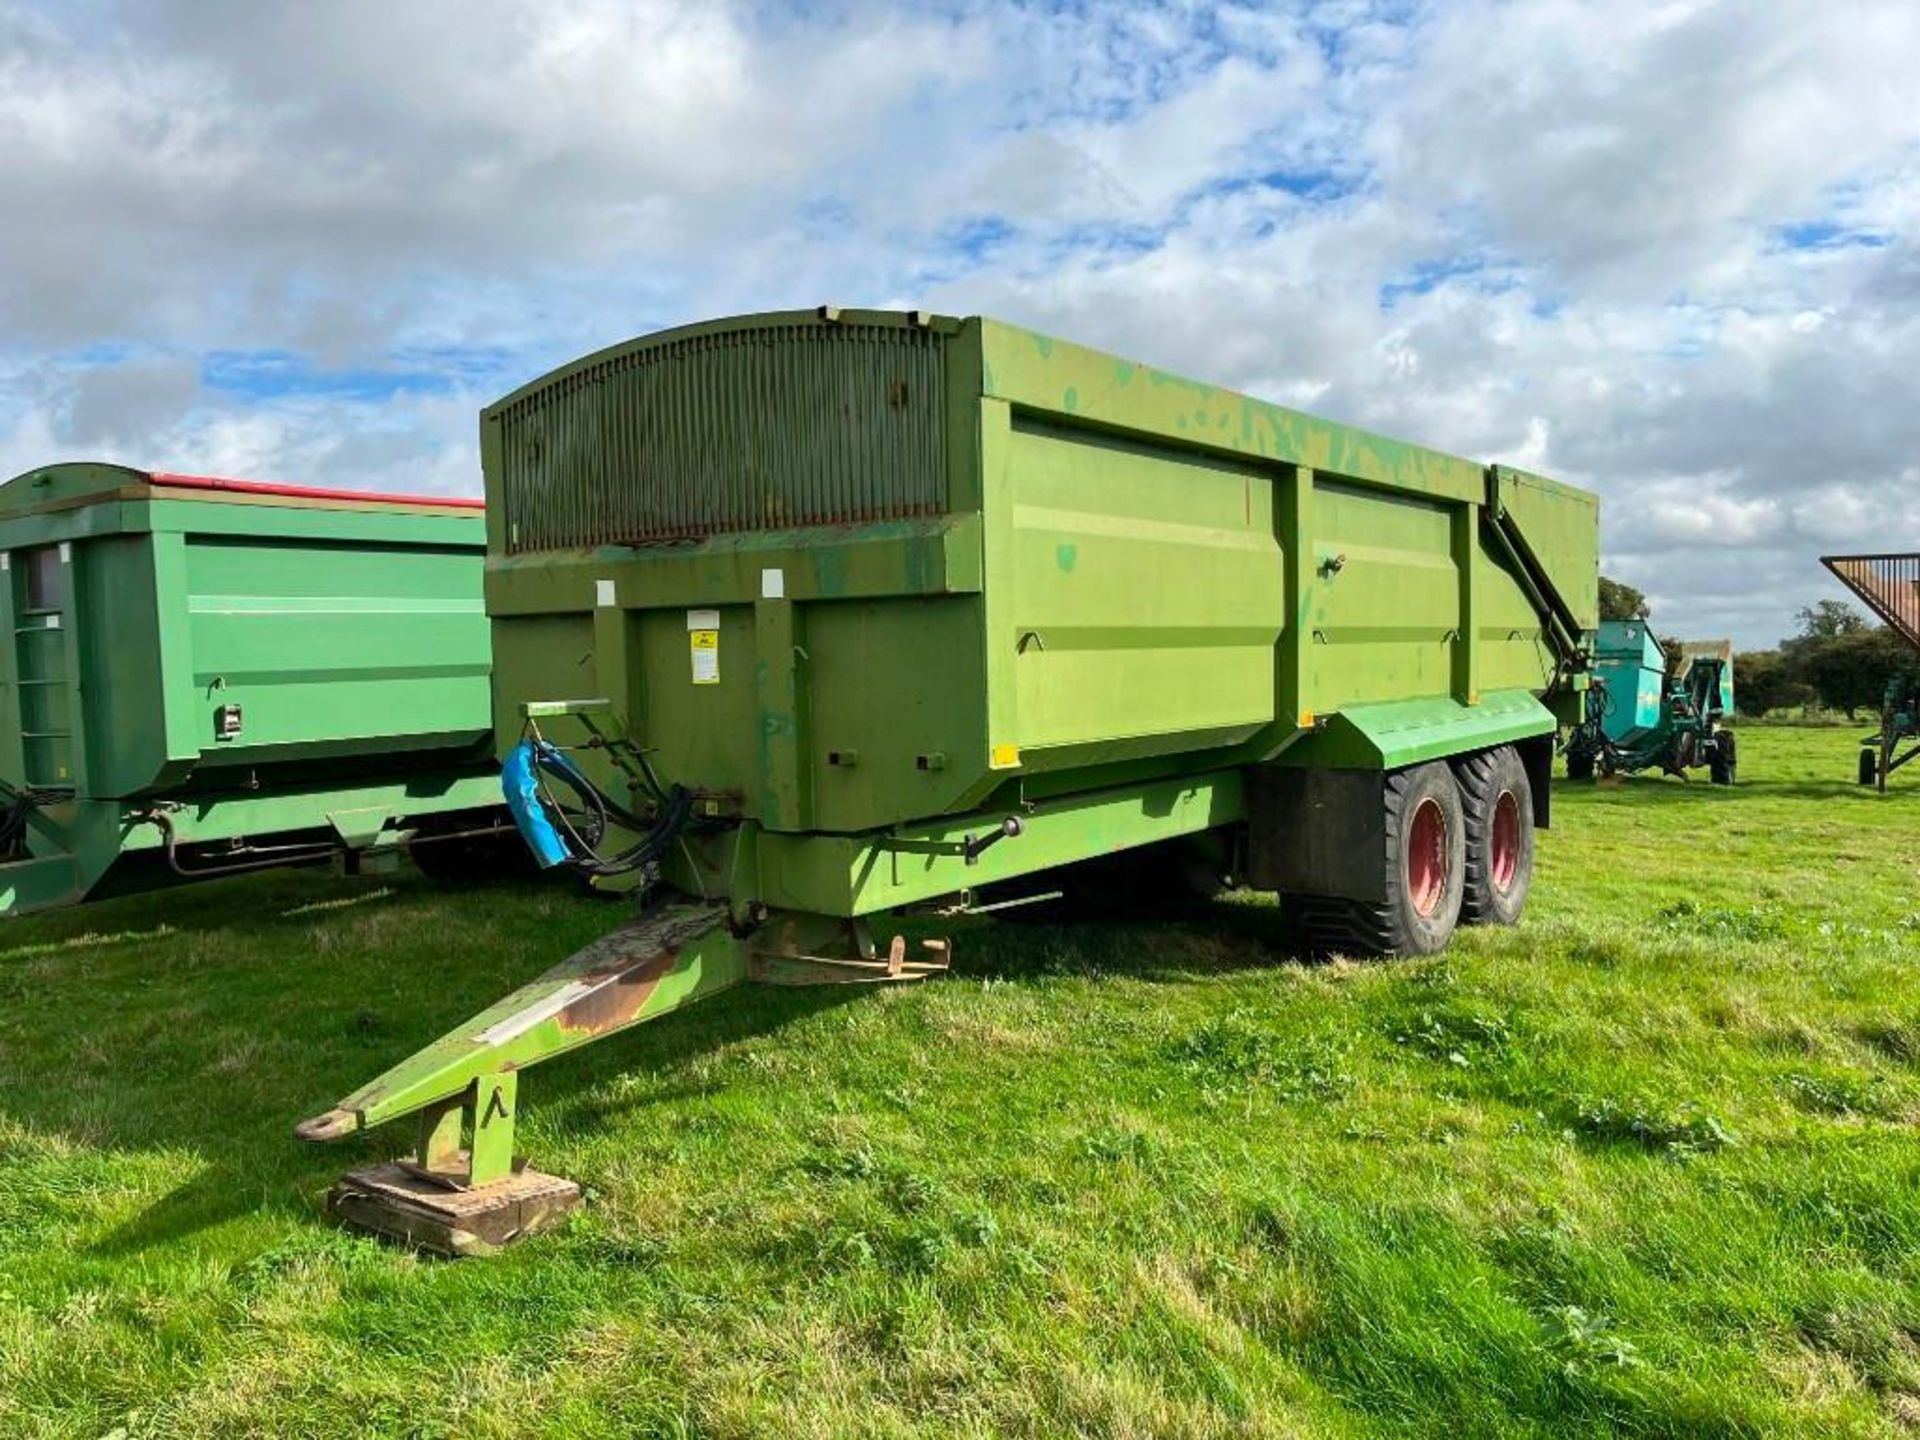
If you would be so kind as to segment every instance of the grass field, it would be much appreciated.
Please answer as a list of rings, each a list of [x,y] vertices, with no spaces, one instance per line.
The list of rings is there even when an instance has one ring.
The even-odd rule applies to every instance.
[[[1920,912],[1920,788],[1879,798],[1854,786],[1851,730],[1759,728],[1744,738],[1737,790],[1655,779],[1559,790],[1528,919],[1515,931],[1463,933],[1445,960],[1301,967],[1276,950],[1277,911],[1255,898],[1220,901],[1204,921],[1141,927],[979,925],[959,932],[955,977],[895,992],[744,991],[530,1075],[521,1141],[541,1166],[586,1181],[591,1202],[570,1230],[492,1262],[439,1263],[333,1229],[318,1202],[339,1169],[403,1144],[405,1126],[330,1151],[299,1148],[288,1128],[609,925],[619,911],[558,892],[273,874],[8,924],[0,934],[0,1432],[10,1435],[849,1435],[1884,1434],[1920,1427]]]

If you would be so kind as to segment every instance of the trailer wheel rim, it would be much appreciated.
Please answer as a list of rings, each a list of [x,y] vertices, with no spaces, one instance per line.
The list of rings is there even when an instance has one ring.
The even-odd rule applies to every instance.
[[[1511,890],[1519,870],[1521,837],[1518,801],[1513,791],[1504,789],[1499,796],[1495,806],[1491,831],[1490,869],[1493,886],[1500,893],[1504,894]]]
[[[1415,912],[1423,918],[1430,917],[1438,907],[1447,885],[1447,829],[1441,805],[1431,797],[1421,800],[1415,809],[1408,833],[1406,869],[1409,899]]]

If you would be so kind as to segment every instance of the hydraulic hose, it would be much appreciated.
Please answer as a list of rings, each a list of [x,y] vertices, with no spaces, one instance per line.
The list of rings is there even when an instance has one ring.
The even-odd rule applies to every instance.
[[[562,750],[534,734],[517,744],[502,768],[507,804],[542,868],[564,865],[593,878],[625,875],[658,863],[692,818],[694,796],[679,784],[663,789],[649,767],[645,768],[648,786],[654,795],[657,813],[651,819],[637,814],[594,784]],[[629,847],[608,854],[603,848],[609,828],[615,824],[641,837]],[[573,803],[563,803],[561,792]]]

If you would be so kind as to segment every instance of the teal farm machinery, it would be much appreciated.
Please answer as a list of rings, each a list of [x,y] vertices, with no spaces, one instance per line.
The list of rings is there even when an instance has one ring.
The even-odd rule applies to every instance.
[[[1731,641],[1678,642],[1671,657],[1644,621],[1602,621],[1598,634],[1595,665],[1582,720],[1570,732],[1565,749],[1567,774],[1576,779],[1653,769],[1684,777],[1689,770],[1705,766],[1714,784],[1734,784],[1737,768],[1735,735],[1721,723],[1733,707],[1733,671]]]
[[[1920,554],[1871,554],[1822,557],[1822,563],[1900,637],[1920,648]],[[1862,738],[1857,777],[1862,785],[1875,785],[1884,793],[1889,775],[1920,753],[1920,667],[1889,676],[1883,695],[1878,731]]]

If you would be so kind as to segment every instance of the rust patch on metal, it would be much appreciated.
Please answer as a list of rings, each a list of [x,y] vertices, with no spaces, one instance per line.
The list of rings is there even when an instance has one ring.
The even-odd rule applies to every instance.
[[[716,909],[688,913],[684,910],[646,917],[618,928],[582,950],[575,958],[577,977],[569,985],[575,993],[551,1014],[562,1030],[575,1034],[599,1035],[631,1023],[640,1016],[662,980],[678,968],[683,949],[722,923],[724,912]]]
[[[679,950],[675,948],[658,952],[652,956],[624,968],[585,977],[590,982],[597,982],[597,988],[562,1009],[555,1018],[564,1030],[594,1034],[610,1030],[630,1022],[638,1016],[660,982],[678,964]]]

